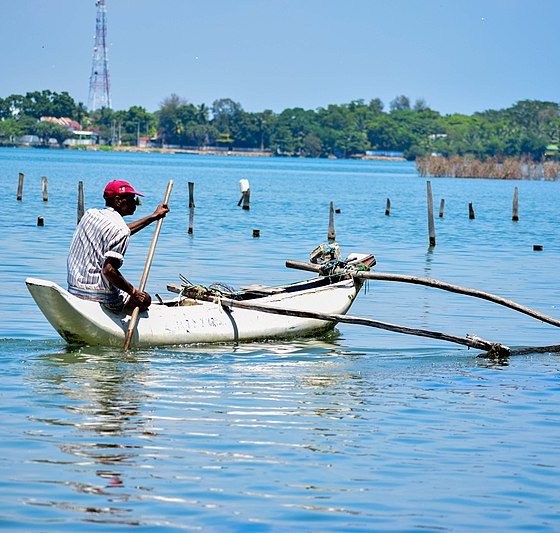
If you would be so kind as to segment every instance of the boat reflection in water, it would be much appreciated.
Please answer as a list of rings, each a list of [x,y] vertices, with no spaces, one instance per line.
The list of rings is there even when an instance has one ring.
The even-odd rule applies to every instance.
[[[29,498],[27,504],[53,507],[96,515],[99,521],[103,515],[111,515],[110,522],[119,521],[114,515],[120,515],[126,510],[109,503],[129,498],[126,493],[134,484],[132,472],[145,467],[145,443],[156,434],[144,412],[151,398],[143,386],[149,375],[149,365],[140,357],[116,352],[77,350],[68,349],[64,352],[48,354],[38,359],[30,370],[30,377],[37,395],[45,397],[44,408],[46,412],[34,420],[49,427],[40,431],[44,434],[65,432],[64,438],[57,438],[56,442],[63,456],[58,458],[56,453],[39,448],[46,458],[35,456],[34,462],[53,465],[49,470],[51,478],[44,483],[71,487],[78,493],[96,494],[103,498],[95,506],[89,499],[87,507],[80,507],[79,499],[57,500],[58,490],[47,490],[43,498]]]
[[[295,430],[316,433],[310,446],[319,450],[323,424],[312,420],[345,416],[360,405],[359,394],[336,399],[330,406],[307,406],[309,395],[328,398],[346,380],[355,389],[357,376],[347,375],[343,369],[346,359],[361,355],[343,352],[337,343],[338,333],[335,329],[320,338],[289,341],[178,347],[129,352],[93,347],[49,353],[38,357],[28,369],[28,377],[42,411],[33,418],[34,432],[42,445],[34,450],[32,462],[42,465],[42,482],[50,488],[25,500],[27,504],[81,513],[81,520],[116,524],[154,524],[146,513],[145,505],[151,502],[178,504],[182,508],[198,508],[216,504],[220,491],[243,491],[251,484],[244,480],[245,489],[229,487],[227,472],[237,471],[245,477],[247,465],[264,463],[282,465],[285,460],[258,442],[278,439],[274,433]],[[79,494],[88,494],[87,505],[81,505]],[[281,438],[274,447],[285,448]],[[59,453],[53,452],[52,445],[58,447]]]

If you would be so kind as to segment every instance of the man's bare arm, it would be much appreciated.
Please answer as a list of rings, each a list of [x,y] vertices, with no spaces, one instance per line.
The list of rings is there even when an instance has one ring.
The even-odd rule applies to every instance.
[[[134,307],[138,306],[142,310],[147,310],[151,303],[151,297],[148,293],[135,289],[133,285],[125,279],[119,269],[119,264],[118,260],[111,258],[107,258],[103,266],[103,273],[107,280],[114,286],[130,295],[130,304]]]
[[[131,232],[131,235],[133,235],[142,229],[146,227],[152,223],[166,216],[169,211],[169,207],[164,204],[160,204],[153,213],[145,217],[133,222],[127,224]]]
[[[103,274],[108,281],[114,286],[123,291],[131,295],[134,291],[134,287],[131,283],[126,280],[122,274],[119,269],[119,264],[118,260],[111,258],[107,258],[103,266]]]

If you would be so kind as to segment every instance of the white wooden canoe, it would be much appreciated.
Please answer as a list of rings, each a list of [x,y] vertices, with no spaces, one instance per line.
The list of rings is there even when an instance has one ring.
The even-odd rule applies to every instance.
[[[238,308],[226,308],[217,303],[203,300],[176,297],[162,303],[153,302],[148,311],[140,313],[132,344],[136,347],[200,343],[232,342],[279,338],[302,335],[334,327],[334,322],[307,318],[282,316]],[[98,303],[78,298],[51,281],[28,278],[26,284],[37,305],[57,332],[69,343],[78,344],[122,347],[130,318],[128,314],[117,314],[109,312]],[[267,306],[296,310],[338,314],[345,314],[351,306],[363,283],[348,276],[333,278],[319,276],[313,279],[280,287],[268,288],[262,291],[249,291],[240,296],[245,300]]]

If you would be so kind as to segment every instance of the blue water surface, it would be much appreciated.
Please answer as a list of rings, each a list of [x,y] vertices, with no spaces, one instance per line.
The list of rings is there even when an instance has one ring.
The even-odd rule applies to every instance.
[[[4,250],[0,266],[0,389],[2,421],[0,428],[0,529],[8,531],[385,531],[560,530],[558,455],[560,451],[560,359],[553,353],[513,356],[501,362],[477,358],[480,352],[440,341],[345,324],[320,337],[254,344],[162,348],[131,352],[66,346],[43,317],[24,287],[25,276],[48,278],[64,286],[66,253],[76,222],[78,180],[83,180],[87,207],[102,206],[101,190],[109,179],[128,179],[147,196],[136,214],[144,217],[161,201],[169,178],[175,181],[170,213],[164,222],[148,284],[148,292],[164,294],[167,282],[177,282],[181,273],[195,283],[223,282],[236,287],[254,283],[275,284],[303,279],[307,273],[285,268],[285,259],[306,260],[310,251],[326,239],[330,200],[340,211],[334,222],[342,253],[375,253],[379,271],[430,277],[491,292],[560,319],[558,205],[560,186],[558,182],[433,179],[437,247],[428,250],[425,179],[418,177],[413,163],[65,151],[0,148],[0,228]],[[560,345],[558,329],[491,303],[430,288],[386,282],[369,282],[350,313],[393,323],[465,336],[468,332],[512,346]],[[147,229],[132,238],[123,272],[132,281],[140,279],[153,230]],[[188,181],[195,182],[195,234],[188,235]],[[251,210],[238,208],[240,178],[251,183]],[[511,222],[513,189],[519,187],[520,221]],[[16,201],[18,171],[25,173],[23,201]],[[41,176],[48,176],[48,203],[41,198]],[[436,217],[440,199],[445,198],[444,218]],[[468,202],[473,202],[476,218],[468,219]],[[387,197],[391,200],[391,216],[384,216]]]

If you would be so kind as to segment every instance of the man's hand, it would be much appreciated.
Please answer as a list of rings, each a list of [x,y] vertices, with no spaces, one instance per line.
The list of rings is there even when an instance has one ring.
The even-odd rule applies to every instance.
[[[140,311],[146,311],[149,307],[151,303],[151,297],[148,293],[134,289],[132,293],[131,292],[129,303],[131,307],[139,307]]]
[[[164,218],[169,211],[169,208],[167,204],[159,204],[153,214],[154,218],[157,220]]]

